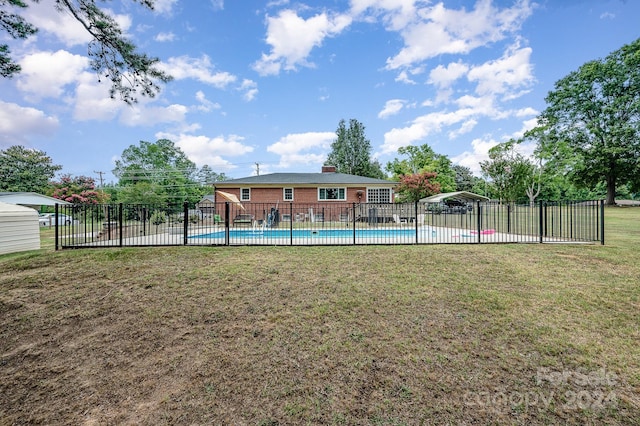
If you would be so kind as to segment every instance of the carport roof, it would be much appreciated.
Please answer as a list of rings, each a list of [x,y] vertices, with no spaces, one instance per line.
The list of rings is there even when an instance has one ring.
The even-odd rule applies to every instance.
[[[419,202],[424,203],[438,203],[443,201],[447,199],[453,199],[469,201],[489,201],[489,198],[481,195],[465,191],[456,191],[458,192],[453,192],[437,194],[432,196],[420,199]]]

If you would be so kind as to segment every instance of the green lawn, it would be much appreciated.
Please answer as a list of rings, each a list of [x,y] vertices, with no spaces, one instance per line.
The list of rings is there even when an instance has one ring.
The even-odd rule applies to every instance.
[[[0,256],[0,424],[239,424],[262,425],[311,424],[359,425],[470,424],[640,424],[640,209],[606,208],[606,245],[456,245],[324,247],[174,247],[53,251],[53,234],[44,229],[42,251]]]

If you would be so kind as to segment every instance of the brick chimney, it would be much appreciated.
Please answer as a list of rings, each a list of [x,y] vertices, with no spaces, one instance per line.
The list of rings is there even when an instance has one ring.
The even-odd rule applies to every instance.
[[[336,172],[336,168],[335,166],[327,165],[323,165],[322,168],[322,173],[334,173]]]

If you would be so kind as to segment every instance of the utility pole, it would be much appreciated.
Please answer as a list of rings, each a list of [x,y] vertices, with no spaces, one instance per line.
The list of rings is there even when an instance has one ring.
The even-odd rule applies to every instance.
[[[103,188],[103,175],[106,173],[102,171],[95,171],[93,172],[99,175],[100,184],[100,188]]]

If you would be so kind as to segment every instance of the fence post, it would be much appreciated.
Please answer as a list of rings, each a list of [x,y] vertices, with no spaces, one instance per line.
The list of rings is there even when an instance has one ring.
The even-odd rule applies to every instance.
[[[482,219],[481,217],[482,211],[479,199],[478,199],[476,208],[477,212],[477,227],[478,243],[482,243],[481,242]]]
[[[183,245],[187,245],[188,241],[187,237],[188,237],[189,218],[188,215],[188,203],[186,200],[183,204]]]
[[[414,209],[414,217],[415,233],[416,239],[415,241],[417,245],[419,242],[419,237],[418,218],[418,202],[416,199]]]
[[[55,231],[54,233],[55,237],[55,250],[57,251],[59,248],[59,237],[58,233],[60,227],[56,226],[54,227]],[[58,221],[59,209],[59,203],[55,203],[55,214],[54,219],[57,226]]]
[[[353,245],[357,244],[356,243],[356,204],[354,201],[352,204],[352,221],[353,241]]]
[[[542,199],[539,203],[539,242],[543,244],[543,202]]]
[[[293,212],[293,202],[290,202],[289,205],[289,212],[290,222],[289,220],[290,226],[290,245],[293,245],[293,223],[294,219]]]
[[[225,204],[225,245],[229,246],[230,244],[229,239],[230,241],[230,222],[229,218],[230,212],[230,206],[228,201],[226,201]]]
[[[123,203],[119,203],[118,219],[119,225],[119,247],[123,247]]]
[[[604,204],[604,200],[600,200],[600,227],[601,245],[605,245],[605,224],[604,211],[605,213]]]
[[[142,209],[142,229],[143,235],[146,236],[147,234],[147,228],[146,230],[147,222],[147,209],[148,208],[144,207]]]
[[[511,204],[510,201],[507,205],[507,233],[511,234]]]

